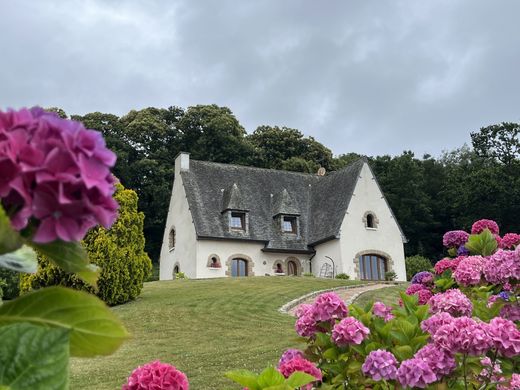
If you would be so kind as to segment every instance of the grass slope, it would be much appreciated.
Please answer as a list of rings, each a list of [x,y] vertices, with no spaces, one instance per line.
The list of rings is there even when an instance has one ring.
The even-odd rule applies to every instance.
[[[365,292],[358,296],[354,302],[356,304],[363,307],[370,302],[374,302],[379,301],[384,303],[389,306],[391,305],[398,304],[400,297],[399,293],[405,291],[409,284],[404,284],[402,285],[394,286]]]
[[[254,277],[205,280],[181,280],[146,283],[142,294],[137,300],[112,309],[122,320],[133,337],[123,345],[121,349],[111,356],[93,359],[71,359],[71,389],[116,389],[121,387],[127,377],[135,367],[157,359],[174,365],[187,374],[190,382],[190,388],[197,390],[235,388],[230,381],[223,377],[223,373],[232,369],[249,369],[258,372],[269,364],[275,364],[285,348],[298,346],[295,341],[294,319],[277,311],[283,304],[308,292],[356,283],[352,281],[319,279],[315,278]]]

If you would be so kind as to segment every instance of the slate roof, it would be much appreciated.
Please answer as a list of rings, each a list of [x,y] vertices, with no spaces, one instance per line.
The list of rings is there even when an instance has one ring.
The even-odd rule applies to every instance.
[[[191,160],[189,170],[180,171],[198,239],[235,239],[261,242],[265,244],[264,251],[302,253],[313,253],[313,244],[336,238],[360,173],[364,160],[361,159],[339,171],[333,172],[325,176],[285,171]],[[228,210],[248,210],[248,229],[244,231],[230,230]],[[298,215],[299,231],[297,235],[281,232],[280,214]]]

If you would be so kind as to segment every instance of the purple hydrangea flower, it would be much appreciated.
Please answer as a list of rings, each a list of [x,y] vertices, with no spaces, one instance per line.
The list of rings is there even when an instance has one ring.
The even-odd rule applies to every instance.
[[[520,332],[516,326],[512,321],[499,317],[495,317],[490,322],[486,329],[488,337],[490,338],[490,342],[493,347],[497,349],[500,354],[506,357],[512,357],[520,354]]]
[[[437,377],[433,371],[423,359],[413,358],[402,362],[397,372],[397,379],[401,385],[405,388],[409,387],[425,388],[430,384],[436,381]]]
[[[517,259],[515,252],[506,250],[500,250],[500,249],[485,260],[482,267],[484,276],[489,283],[496,284],[502,284],[507,283],[511,279],[516,279],[520,278],[520,265]]]
[[[433,371],[436,375],[438,379],[444,376],[448,375],[455,369],[457,365],[455,359],[451,353],[443,349],[439,348],[433,344],[428,344],[415,353],[417,354],[413,357],[423,359]]]
[[[447,324],[451,323],[454,319],[449,313],[445,312],[438,312],[427,319],[421,322],[421,329],[426,332],[433,336],[440,327]]]
[[[463,245],[468,241],[469,234],[467,232],[460,230],[457,230],[453,231],[449,231],[444,234],[443,239],[443,245],[447,248],[458,248]]]
[[[299,358],[303,359],[305,358],[304,354],[301,350],[295,349],[287,349],[281,356],[280,361],[279,359],[278,367],[279,367],[285,363],[295,358]]]
[[[463,245],[461,245],[457,250],[457,256],[466,256],[470,255],[470,251]]]
[[[435,345],[448,351],[453,353],[457,352],[471,355],[478,356],[488,351],[491,346],[491,340],[487,332],[488,325],[485,323],[478,323],[470,317],[460,317],[454,319],[449,323],[438,328],[433,337]]]
[[[433,274],[427,271],[423,271],[416,274],[412,277],[411,283],[414,284],[421,284],[426,286],[432,284],[433,280]]]
[[[384,319],[385,323],[386,322],[394,318],[394,316],[392,313],[392,307],[387,307],[384,303],[380,302],[375,302],[373,305],[372,311],[374,315]]]
[[[397,360],[393,354],[387,351],[380,349],[370,352],[362,366],[362,370],[363,374],[377,381],[383,380],[392,380],[396,379],[397,367],[398,363]]]
[[[430,306],[430,313],[433,314],[440,312],[446,312],[455,317],[460,316],[471,316],[473,306],[470,300],[458,289],[450,289],[445,292],[436,294],[430,299],[428,303]]]

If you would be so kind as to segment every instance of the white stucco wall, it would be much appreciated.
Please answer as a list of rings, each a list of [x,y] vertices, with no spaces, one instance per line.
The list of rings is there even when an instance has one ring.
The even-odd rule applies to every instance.
[[[354,260],[359,253],[369,253],[384,254],[393,261],[393,270],[397,275],[397,280],[406,281],[403,240],[398,226],[380,190],[368,165],[365,163],[360,173],[360,177],[356,185],[355,189],[340,230],[340,249],[343,271],[356,279],[360,278],[354,268]],[[370,210],[378,220],[377,229],[366,228],[363,220],[364,214]]]
[[[295,255],[290,254],[263,252],[264,244],[260,243],[241,241],[236,240],[232,241],[228,240],[198,240],[196,249],[197,257],[197,278],[204,278],[227,277],[226,272],[228,268],[227,262],[234,258],[242,258],[253,261],[253,269],[254,276],[274,275],[274,271],[273,267],[276,261],[281,261],[285,271],[285,266],[286,262],[289,257],[298,259],[303,268],[301,272],[308,272],[309,267],[308,262],[310,255],[303,255],[299,254]],[[215,255],[219,257],[222,268],[214,268],[208,267],[208,260]]]
[[[185,273],[188,278],[196,278],[196,255],[197,243],[195,229],[182,181],[180,174],[181,164],[180,159],[185,155],[180,155],[176,160],[175,169],[175,176],[163,240],[160,257],[160,280],[169,280],[173,279],[173,271],[175,264],[179,265],[180,271]],[[169,250],[169,233],[171,228],[175,228],[176,234],[176,244],[173,250]]]
[[[334,274],[336,275],[343,272],[348,273],[348,271],[344,270],[345,267],[342,261],[340,239],[335,239],[321,244],[315,247],[316,254],[312,260],[312,271],[315,276],[319,277],[324,264],[329,264],[332,268],[332,262],[325,256],[327,256],[333,259],[335,266]],[[353,275],[349,273],[349,275]]]

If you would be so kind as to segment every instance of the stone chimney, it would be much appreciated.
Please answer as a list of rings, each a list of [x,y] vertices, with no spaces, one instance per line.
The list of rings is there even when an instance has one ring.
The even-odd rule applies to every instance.
[[[176,156],[175,163],[175,176],[179,175],[181,171],[187,171],[189,170],[190,160],[189,153],[185,152],[181,152]]]

